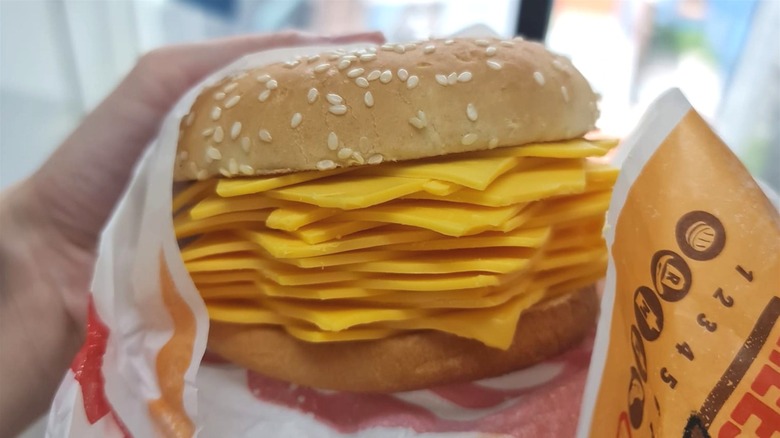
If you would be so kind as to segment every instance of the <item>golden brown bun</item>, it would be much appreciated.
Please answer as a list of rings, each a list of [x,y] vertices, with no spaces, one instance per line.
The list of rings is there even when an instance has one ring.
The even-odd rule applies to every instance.
[[[436,40],[404,45],[390,45],[347,53],[328,52],[315,57],[257,68],[223,80],[203,90],[182,122],[175,171],[175,180],[204,179],[213,176],[267,174],[420,158],[446,154],[578,137],[592,129],[598,116],[597,97],[583,77],[566,58],[551,54],[540,44],[516,40],[486,39]]]
[[[500,375],[529,366],[566,350],[582,340],[594,325],[599,307],[599,300],[594,287],[590,286],[573,293],[563,295],[535,306],[523,313],[518,324],[514,342],[507,351],[487,347],[479,342],[440,332],[428,331],[415,332],[379,340],[320,344],[303,342],[288,335],[281,329],[256,325],[240,325],[212,322],[208,342],[209,349],[235,363],[274,378],[302,385],[335,390],[362,392],[392,392],[419,389],[448,383],[468,381]]]

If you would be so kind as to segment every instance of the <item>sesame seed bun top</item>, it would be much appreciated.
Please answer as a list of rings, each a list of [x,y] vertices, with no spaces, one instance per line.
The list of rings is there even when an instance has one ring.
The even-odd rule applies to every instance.
[[[338,50],[252,69],[224,79],[202,91],[182,121],[174,177],[178,180],[205,179],[214,176],[260,175],[412,159],[535,142],[577,138],[593,128],[598,115],[597,96],[584,78],[567,59],[550,53],[539,43],[489,38],[437,40],[405,44],[391,44],[347,52]]]

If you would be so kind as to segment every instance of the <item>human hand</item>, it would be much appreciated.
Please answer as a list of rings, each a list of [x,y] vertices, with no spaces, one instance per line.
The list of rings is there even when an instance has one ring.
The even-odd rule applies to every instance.
[[[0,229],[4,235],[0,243],[0,400],[0,436],[12,436],[45,411],[69,363],[82,343],[89,287],[100,233],[126,186],[138,158],[157,133],[164,117],[181,95],[211,72],[248,53],[286,46],[359,42],[381,43],[384,39],[378,32],[329,37],[321,37],[292,32],[275,34],[232,38],[158,49],[142,57],[130,73],[60,146],[34,175],[0,195]]]

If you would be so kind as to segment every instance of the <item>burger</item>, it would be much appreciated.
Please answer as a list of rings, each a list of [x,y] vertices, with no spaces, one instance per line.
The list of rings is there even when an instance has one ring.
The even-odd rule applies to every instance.
[[[617,171],[593,158],[604,156],[616,142],[585,138],[598,118],[597,96],[571,61],[524,40],[458,38],[326,52],[236,72],[203,88],[181,123],[175,171],[174,224],[184,262],[210,313],[209,350],[234,363],[273,378],[317,388],[362,392],[396,392],[497,376],[535,364],[573,347],[593,330],[599,306],[594,284],[605,272],[606,250],[600,234]]]

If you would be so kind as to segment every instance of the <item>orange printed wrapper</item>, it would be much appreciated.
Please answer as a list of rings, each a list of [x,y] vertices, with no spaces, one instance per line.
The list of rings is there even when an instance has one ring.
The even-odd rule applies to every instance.
[[[611,256],[600,323],[584,399],[578,437],[780,437],[780,216],[745,168],[675,89],[660,98],[649,111],[633,136],[622,146],[629,150],[615,189],[604,232]]]

